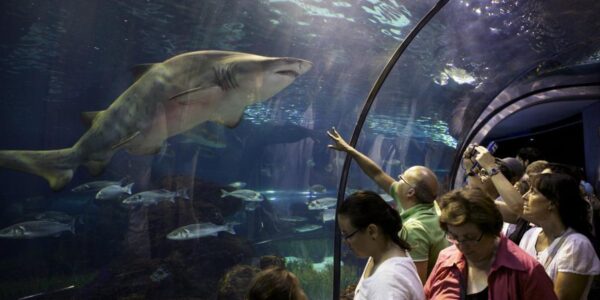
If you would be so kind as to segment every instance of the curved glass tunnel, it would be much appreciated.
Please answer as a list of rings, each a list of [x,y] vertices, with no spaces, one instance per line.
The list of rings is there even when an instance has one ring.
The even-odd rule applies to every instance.
[[[237,288],[225,284],[246,268],[257,268],[261,257],[272,255],[284,257],[288,268],[297,274],[310,299],[330,299],[358,278],[364,264],[342,245],[340,282],[333,281],[334,229],[334,206],[345,156],[328,149],[327,129],[334,127],[349,140],[370,90],[396,48],[437,1],[266,1],[112,1],[11,1],[4,3],[1,20],[3,36],[0,46],[0,104],[0,230],[0,256],[0,298],[18,298],[38,294],[69,298],[111,298],[214,299]],[[600,45],[600,4],[595,1],[489,1],[451,1],[424,27],[402,55],[378,93],[360,133],[357,147],[393,175],[412,165],[425,165],[436,172],[445,191],[453,187],[460,174],[456,157],[472,141],[485,143],[490,134],[500,138],[511,136],[492,129],[534,103],[575,101],[565,107],[581,107],[583,128],[597,128]],[[271,57],[290,57],[310,61],[312,65],[291,60],[262,65],[256,72],[256,57],[245,56],[234,66],[213,56],[198,65],[188,59],[169,70],[163,63],[149,69],[147,63],[160,63],[181,54],[201,50],[233,51]],[[586,131],[584,148],[589,179],[597,184],[599,135]],[[348,174],[346,190],[378,188],[352,163]],[[71,152],[4,152],[8,150],[75,149]],[[51,170],[73,169],[73,178],[55,176]],[[317,199],[334,204],[314,208],[306,203]],[[159,133],[159,143],[145,144],[151,133]],[[127,200],[129,196],[150,190],[155,193]],[[98,116],[81,112],[112,111]],[[185,122],[191,129],[173,128]],[[100,187],[110,187],[98,196]]]

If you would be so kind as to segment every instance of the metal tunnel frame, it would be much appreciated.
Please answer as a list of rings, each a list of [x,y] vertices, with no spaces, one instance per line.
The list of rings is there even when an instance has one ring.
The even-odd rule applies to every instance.
[[[518,111],[537,105],[543,105],[544,103],[561,102],[572,100],[592,100],[600,98],[600,73],[596,72],[600,69],[600,64],[587,65],[591,70],[588,75],[575,76],[563,75],[551,76],[547,78],[523,84],[518,83],[516,80],[509,84],[490,102],[487,109],[482,112],[461,144],[458,148],[458,151],[450,171],[453,175],[450,181],[454,188],[460,184],[464,178],[464,170],[460,168],[461,160],[461,155],[470,143],[480,143],[493,127],[509,116]]]
[[[436,3],[420,21],[416,25],[402,42],[389,60],[371,89],[364,104],[360,115],[355,127],[349,144],[353,147],[356,145],[363,126],[372,105],[383,84],[398,60],[413,40],[421,30],[448,2],[448,0],[441,0]],[[341,236],[336,213],[334,223],[335,223],[334,236],[334,248],[333,279],[334,285],[332,299],[339,299],[340,293],[341,265],[340,267],[341,249]],[[344,198],[351,160],[351,156],[346,156],[342,170],[338,191],[338,197],[336,207],[337,212]]]

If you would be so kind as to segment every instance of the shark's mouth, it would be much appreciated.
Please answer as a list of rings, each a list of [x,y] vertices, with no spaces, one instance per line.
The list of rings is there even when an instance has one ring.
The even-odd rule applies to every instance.
[[[290,76],[294,78],[298,77],[300,74],[298,72],[291,70],[280,70],[282,71],[278,71],[275,73],[286,76]]]

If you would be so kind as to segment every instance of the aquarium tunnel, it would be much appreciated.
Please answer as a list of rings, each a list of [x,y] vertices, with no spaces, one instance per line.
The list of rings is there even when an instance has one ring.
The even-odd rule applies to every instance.
[[[336,220],[336,207],[355,190],[373,190],[394,206],[394,200],[374,183],[346,154],[328,147],[332,142],[326,131],[333,129],[393,177],[414,165],[426,166],[436,174],[442,192],[464,185],[461,156],[469,144],[497,144],[497,157],[515,156],[521,146],[544,148],[548,160],[579,166],[597,191],[600,187],[600,4],[597,0],[499,0],[387,1],[253,0],[37,1],[3,1],[1,14],[0,77],[0,299],[244,299],[249,280],[265,265],[283,265],[297,276],[308,299],[340,299],[360,278],[366,259],[357,258],[343,241]]]

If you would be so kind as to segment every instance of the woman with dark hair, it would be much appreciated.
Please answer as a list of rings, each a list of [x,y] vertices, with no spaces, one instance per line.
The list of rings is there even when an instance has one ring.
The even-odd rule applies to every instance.
[[[593,276],[600,274],[600,262],[590,240],[592,239],[591,226],[586,218],[588,204],[583,198],[580,190],[578,181],[570,175],[559,173],[542,173],[532,178],[530,190],[523,197],[525,201],[522,216],[539,226],[531,229],[525,233],[520,243],[521,248],[534,257],[543,264],[546,271],[554,283],[554,290],[560,299],[586,299],[592,283]]]
[[[250,300],[308,300],[300,285],[298,278],[291,272],[282,267],[271,267],[258,273],[252,282],[247,299]]]
[[[369,191],[359,191],[351,195],[343,202],[338,211],[338,222],[342,236],[347,245],[358,257],[369,258],[359,282],[355,290],[355,300],[424,299],[422,284],[420,280],[414,263],[407,252],[411,247],[397,235],[402,227],[402,221],[397,211],[390,206],[376,193]]]
[[[425,285],[425,295],[427,299],[540,299],[547,300],[556,299],[551,281],[540,264],[511,241],[501,234],[502,216],[494,202],[486,193],[479,189],[466,189],[453,190],[437,200],[441,208],[440,225],[446,233],[447,238],[453,245],[442,251]]]

